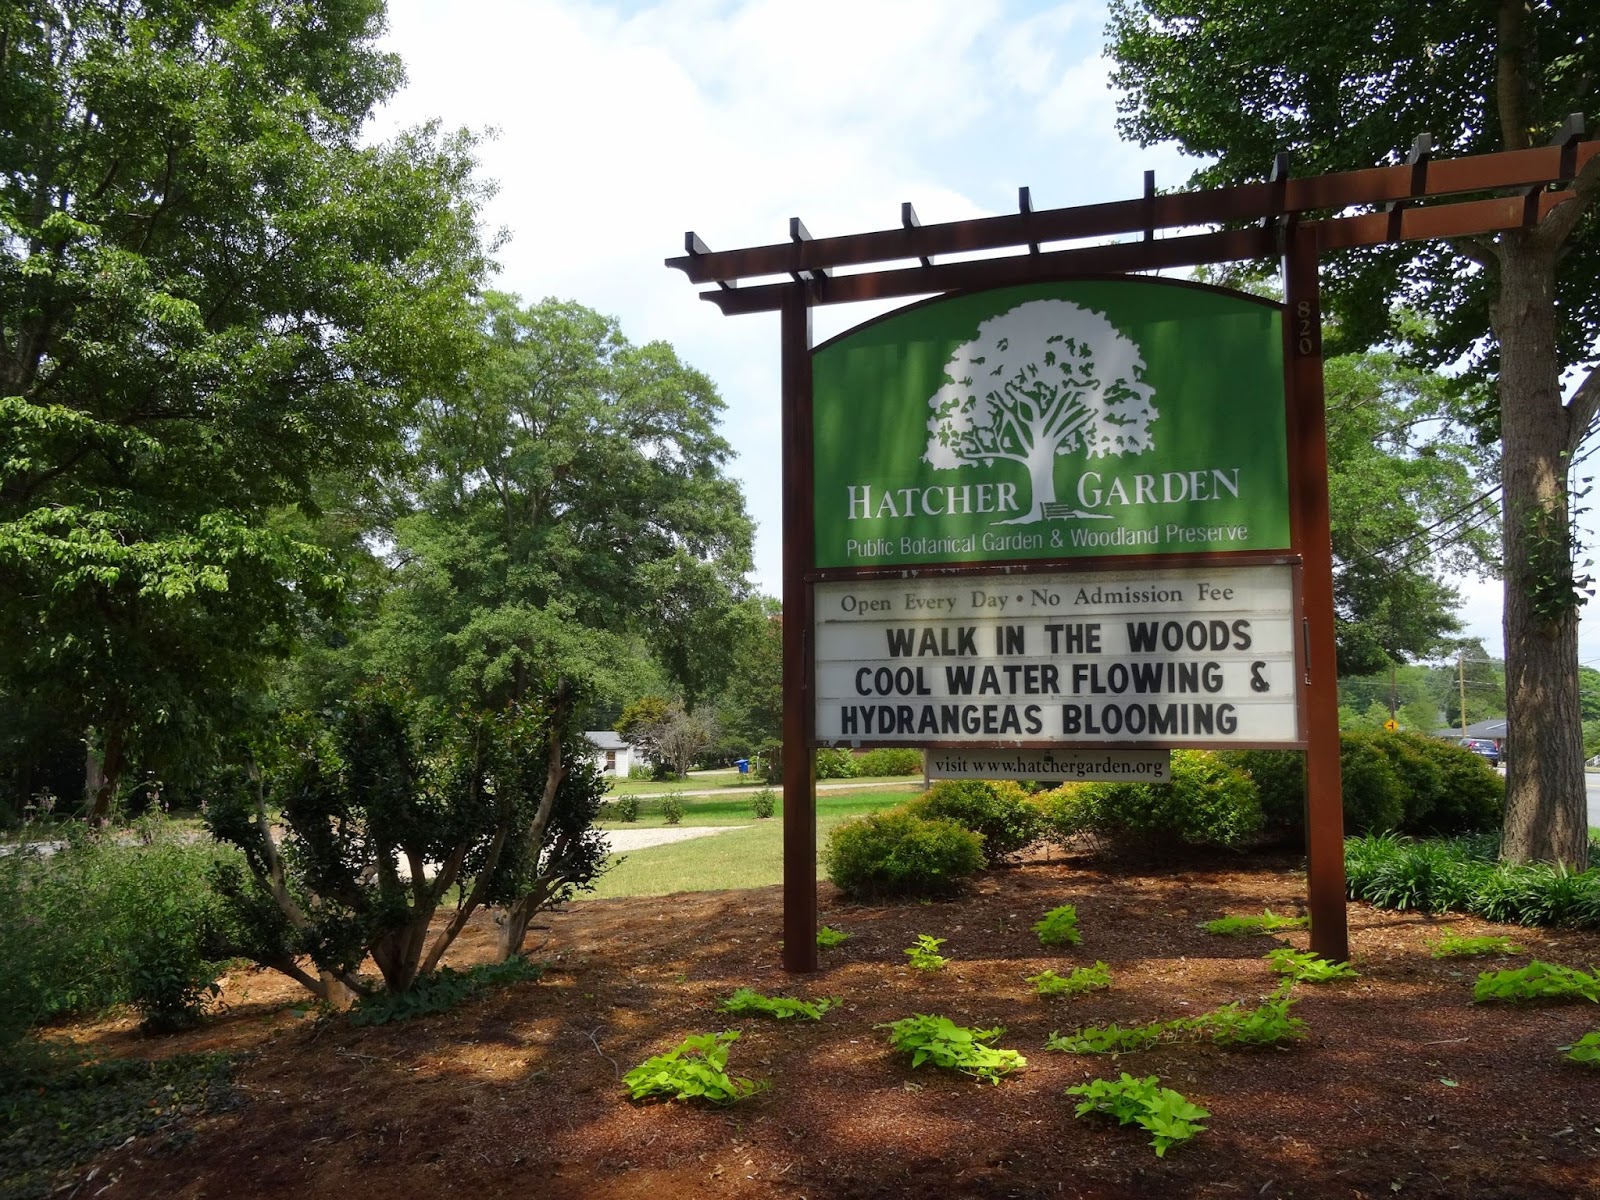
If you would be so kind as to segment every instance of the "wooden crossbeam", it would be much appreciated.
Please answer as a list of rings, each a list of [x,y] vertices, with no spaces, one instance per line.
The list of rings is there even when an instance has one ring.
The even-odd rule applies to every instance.
[[[802,284],[808,304],[823,305],[912,296],[1050,280],[1067,275],[1118,274],[1276,256],[1281,249],[1279,230],[1269,225],[1146,241],[1142,240],[979,260],[840,275]],[[1326,251],[1412,240],[1478,235],[1519,227],[1542,219],[1555,206],[1574,197],[1574,192],[1539,192],[1531,214],[1522,195],[1410,208],[1395,214],[1381,212],[1300,223],[1300,230],[1315,236],[1319,249]],[[794,283],[773,283],[699,293],[701,298],[716,304],[725,315],[778,311]]]
[[[1155,230],[1273,220],[1288,216],[1337,213],[1352,207],[1395,207],[1405,228],[1416,212],[1441,211],[1447,206],[1415,207],[1419,201],[1469,193],[1541,190],[1570,181],[1600,150],[1600,141],[1572,141],[1570,136],[1556,145],[1452,159],[1430,159],[1299,179],[1286,178],[1216,189],[1141,197],[1130,200],[894,229],[718,252],[704,251],[667,259],[667,265],[684,271],[691,282],[729,286],[736,280],[774,276],[811,276],[817,271],[986,250],[1030,248],[1040,243],[1133,234],[1153,239]],[[1054,255],[1042,253],[1029,255],[1045,261]],[[1186,238],[1156,240],[1158,246]]]

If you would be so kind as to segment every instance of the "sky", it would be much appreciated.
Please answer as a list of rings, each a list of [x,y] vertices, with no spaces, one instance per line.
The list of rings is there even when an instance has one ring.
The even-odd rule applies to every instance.
[[[631,342],[663,340],[715,381],[726,404],[723,430],[737,454],[730,466],[757,524],[754,584],[769,595],[779,594],[781,573],[778,329],[776,314],[725,317],[663,259],[683,253],[684,231],[694,230],[713,250],[782,242],[795,215],[818,237],[896,227],[902,201],[912,201],[923,224],[1015,212],[1019,186],[1028,185],[1036,209],[1136,198],[1150,169],[1161,187],[1179,186],[1197,163],[1171,146],[1144,147],[1120,141],[1104,46],[1105,6],[1100,0],[671,0],[611,4],[570,0],[390,0],[388,47],[404,59],[408,82],[373,124],[375,137],[431,119],[487,135],[478,150],[482,176],[499,187],[485,214],[486,225],[507,234],[493,286],[532,301],[553,295],[616,317]],[[1496,657],[1502,653],[1500,582],[1461,580],[1463,624]],[[817,343],[884,310],[886,306],[844,305],[814,310]],[[1579,659],[1600,666],[1600,611],[1583,623]]]

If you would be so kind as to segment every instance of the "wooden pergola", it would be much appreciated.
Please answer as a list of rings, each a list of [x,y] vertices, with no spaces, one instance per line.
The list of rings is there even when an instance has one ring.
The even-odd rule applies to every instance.
[[[1291,545],[1301,564],[1308,806],[1307,843],[1312,948],[1330,960],[1348,958],[1334,632],[1333,565],[1329,525],[1319,269],[1322,254],[1355,247],[1480,235],[1534,225],[1575,195],[1566,187],[1600,150],[1600,141],[1585,140],[1582,116],[1572,116],[1550,146],[1434,161],[1428,135],[1419,136],[1403,164],[1303,178],[1291,178],[1287,156],[1280,155],[1266,182],[1158,196],[1148,171],[1142,198],[1035,212],[1024,186],[1016,214],[923,226],[909,203],[902,204],[900,228],[817,239],[794,217],[787,242],[714,252],[692,231],[685,236],[685,255],[665,260],[695,283],[714,285],[700,295],[728,314],[781,313],[783,470],[784,870],[784,963],[791,972],[817,969],[814,699],[810,685],[811,583],[842,574],[814,570],[811,391],[811,309],[823,305],[947,293],[1255,259],[1283,261],[1291,503]],[[947,256],[981,251],[1014,253],[960,262],[936,261]],[[1090,239],[1122,239],[1094,245],[1061,245]]]

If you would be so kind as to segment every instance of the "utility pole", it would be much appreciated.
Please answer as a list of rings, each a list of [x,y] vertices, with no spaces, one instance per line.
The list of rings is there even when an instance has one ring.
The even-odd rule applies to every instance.
[[[1458,678],[1460,702],[1460,712],[1461,734],[1463,738],[1467,737],[1466,698],[1464,668],[1464,648],[1458,648]]]

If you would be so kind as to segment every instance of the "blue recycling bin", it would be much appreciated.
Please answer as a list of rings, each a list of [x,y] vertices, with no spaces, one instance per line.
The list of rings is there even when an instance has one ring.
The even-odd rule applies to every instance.
[[[748,774],[749,770],[749,760],[742,758],[737,760],[735,764],[738,770],[741,775]]]

